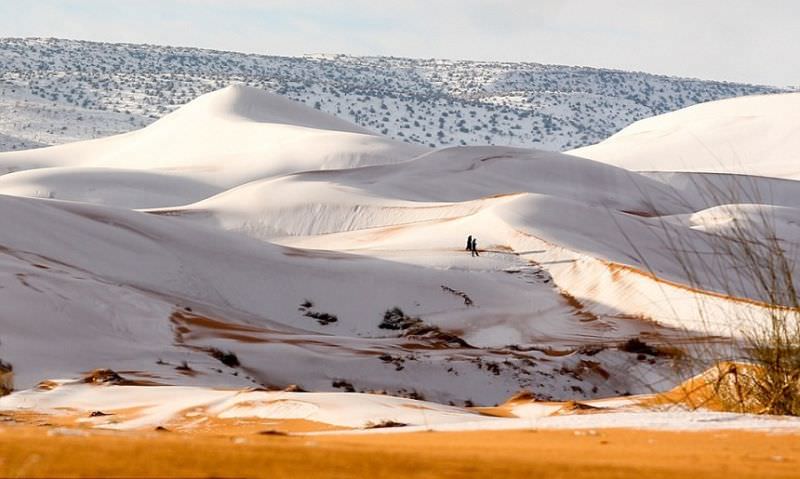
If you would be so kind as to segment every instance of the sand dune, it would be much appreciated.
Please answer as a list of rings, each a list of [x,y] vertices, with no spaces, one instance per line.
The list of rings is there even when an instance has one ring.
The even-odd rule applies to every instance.
[[[145,170],[153,175],[132,174],[125,178],[126,188],[139,190],[139,195],[146,198],[154,189],[164,189],[157,174],[171,174],[178,187],[183,182],[194,181],[199,185],[167,203],[146,206],[176,206],[195,201],[212,187],[226,189],[252,180],[305,170],[344,168],[401,161],[417,156],[428,149],[387,139],[305,106],[250,87],[232,86],[203,96],[141,130],[116,136],[40,149],[0,154],[0,171],[10,172],[44,167],[84,167]],[[36,196],[57,197],[61,189],[78,190],[75,177],[65,177],[62,170],[51,170],[38,173],[39,188]],[[65,199],[92,202],[91,190],[106,186],[108,182],[121,181],[118,171],[108,171],[109,177],[97,174],[84,176],[82,185],[89,193],[85,196],[68,195]],[[17,185],[11,176],[0,189],[0,193],[17,191],[25,185],[24,176]]]
[[[382,420],[438,429],[521,428],[548,407],[522,405],[516,421],[500,421],[459,406],[495,406],[522,389],[548,401],[587,400],[671,389],[681,380],[674,375],[675,348],[718,336],[731,339],[763,319],[762,294],[755,281],[727,276],[735,258],[721,260],[692,278],[667,247],[676,238],[691,251],[708,251],[714,243],[730,241],[731,225],[743,225],[759,236],[757,218],[769,215],[781,240],[795,252],[799,239],[795,181],[725,173],[637,172],[643,160],[660,158],[660,170],[680,170],[671,148],[696,154],[681,125],[702,124],[720,145],[756,124],[752,151],[763,151],[768,139],[782,138],[757,174],[791,177],[791,123],[777,120],[796,96],[757,97],[701,106],[643,122],[598,146],[566,154],[502,147],[422,148],[392,141],[313,110],[248,87],[234,86],[204,96],[146,128],[122,136],[0,155],[0,218],[9,227],[0,230],[0,358],[13,364],[17,393],[1,401],[8,409],[109,408],[150,411],[129,420],[148,427],[193,407],[216,411],[212,420],[241,415],[262,419],[305,420],[347,429]],[[729,420],[727,416],[680,415],[660,416],[617,410],[592,415],[595,425],[689,424],[700,429]],[[93,389],[59,382],[98,368],[111,368],[132,379],[161,385]],[[579,427],[585,419],[560,405],[563,415],[541,417],[541,427]],[[640,354],[620,346],[633,337],[674,354]],[[467,235],[477,236],[481,257],[473,258],[464,248]],[[45,392],[30,388],[46,378],[62,385]],[[275,392],[293,385],[315,393]],[[736,416],[729,423],[741,428],[751,418]],[[630,152],[630,162],[604,152]],[[725,123],[726,115],[746,115],[742,121]],[[702,157],[692,170],[707,171]],[[710,309],[698,311],[697,300],[706,301]]]
[[[571,154],[604,162],[633,170],[680,171],[741,173],[782,178],[800,179],[798,156],[800,149],[800,117],[798,113],[800,93],[735,98],[700,104],[680,110],[639,121],[599,144],[572,150]]]

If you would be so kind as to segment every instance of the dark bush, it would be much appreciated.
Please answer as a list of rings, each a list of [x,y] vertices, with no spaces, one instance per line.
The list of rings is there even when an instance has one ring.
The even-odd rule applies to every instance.
[[[379,325],[379,329],[396,330],[405,330],[413,326],[421,324],[422,322],[419,318],[407,316],[400,308],[395,307],[386,311],[382,321]]]
[[[350,382],[343,380],[335,380],[331,383],[333,387],[339,389],[344,389],[346,393],[347,392],[355,392],[355,388],[354,387]]]
[[[13,389],[13,369],[12,365],[1,360],[0,361],[0,396],[6,395],[11,393]]]
[[[209,354],[216,359],[221,362],[225,365],[232,368],[241,366],[239,359],[232,351],[224,352],[216,348],[209,348]]]
[[[654,356],[658,356],[659,352],[657,349],[641,340],[638,338],[632,338],[627,341],[621,344],[619,347],[620,350],[625,352],[637,354],[642,354]]]
[[[338,321],[338,316],[326,313],[322,313],[313,311],[307,311],[304,316],[316,319],[319,324],[323,325],[327,325],[331,323],[334,323]]]

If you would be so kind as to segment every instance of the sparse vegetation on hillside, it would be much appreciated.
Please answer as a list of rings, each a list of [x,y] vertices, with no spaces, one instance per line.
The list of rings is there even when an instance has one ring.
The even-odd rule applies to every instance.
[[[375,57],[329,56],[281,57],[151,45],[114,44],[54,39],[0,39],[0,151],[99,137],[142,127],[194,98],[233,83],[242,83],[286,96],[374,131],[406,142],[432,146],[479,144],[530,146],[560,151],[598,142],[636,120],[703,102],[734,96],[778,92],[778,88],[667,77],[640,73],[528,63],[476,62]]]

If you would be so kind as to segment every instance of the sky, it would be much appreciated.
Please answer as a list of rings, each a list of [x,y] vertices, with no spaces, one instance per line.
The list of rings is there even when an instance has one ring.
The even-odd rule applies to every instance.
[[[800,86],[800,63],[796,49],[800,42],[800,0],[355,0],[0,0],[0,37],[54,37],[101,41],[178,45],[274,55],[300,55],[308,53],[337,53],[410,57],[534,62],[624,69],[679,76],[786,86]]]

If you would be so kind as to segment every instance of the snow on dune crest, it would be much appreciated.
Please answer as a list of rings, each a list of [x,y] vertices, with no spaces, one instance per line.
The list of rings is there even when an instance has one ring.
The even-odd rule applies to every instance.
[[[235,119],[246,122],[292,125],[308,128],[364,134],[372,134],[369,130],[276,94],[245,85],[235,84],[219,90],[200,96],[158,122],[192,121],[214,121]]]
[[[298,177],[291,177],[250,183],[208,199],[185,207],[148,210],[153,213],[181,217],[187,220],[242,233],[250,237],[268,241],[276,237],[316,235],[427,221],[461,218],[475,213],[486,205],[480,200],[454,203],[413,201],[379,198],[359,189],[330,182],[316,181],[304,181]]]
[[[786,178],[800,178],[800,96],[800,92],[736,98],[700,104],[680,110],[639,121],[600,143],[570,151],[569,153],[635,170],[729,172]]]
[[[406,144],[374,135],[360,128],[305,106],[250,87],[234,86],[203,96],[142,130],[106,138],[34,150],[0,154],[0,173],[47,167],[97,167],[140,170],[178,175],[185,179],[225,189],[258,179],[307,170],[345,168],[405,161],[426,152],[427,148]],[[181,196],[181,201],[148,206],[175,206],[192,202],[208,191],[201,189]],[[128,182],[138,181],[137,188],[144,192],[158,187],[140,176],[133,176]],[[65,186],[60,183],[63,177],[56,175],[46,180],[56,189]],[[87,179],[86,188],[96,187]],[[50,173],[41,172],[42,181]]]
[[[643,176],[656,180],[665,184],[675,191],[680,203],[694,211],[725,204],[759,204],[781,206],[795,206],[800,195],[800,182],[795,180],[740,174],[688,172],[640,172]]]
[[[691,227],[709,233],[724,237],[739,237],[743,239],[750,239],[774,237],[789,244],[796,244],[800,234],[800,208],[772,205],[750,204],[734,204],[732,205],[721,205],[697,212],[690,217]]]
[[[642,196],[643,192],[651,195],[666,208],[674,207],[669,197],[672,192],[669,187],[621,168],[590,160],[563,154],[539,150],[493,146],[451,147],[433,151],[403,165],[387,165],[373,170],[367,169],[344,172],[337,181],[358,186],[361,182],[368,184],[363,187],[375,193],[407,199],[422,199],[432,201],[461,201],[499,194],[530,192],[585,200],[591,204],[602,204],[611,208],[622,207],[645,207]]]
[[[499,147],[463,147],[438,150],[401,164],[301,173],[275,179],[258,180],[189,206],[162,212],[240,232],[256,238],[268,240],[276,236],[296,236],[322,234],[468,216],[515,195],[529,193],[581,202],[588,208],[655,213],[692,211],[675,200],[678,196],[668,185],[623,169],[576,157],[544,151]],[[656,204],[658,211],[650,211]]]

